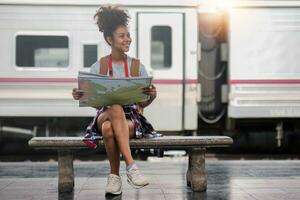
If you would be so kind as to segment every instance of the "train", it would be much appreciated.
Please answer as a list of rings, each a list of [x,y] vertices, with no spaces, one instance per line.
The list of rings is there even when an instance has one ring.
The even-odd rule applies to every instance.
[[[7,138],[29,138],[33,136],[51,136],[82,135],[86,127],[96,112],[94,108],[79,107],[78,101],[73,100],[71,92],[73,88],[78,86],[78,71],[89,71],[89,67],[101,57],[111,52],[102,35],[98,30],[93,17],[94,13],[101,5],[112,4],[121,4],[127,9],[131,18],[129,26],[132,42],[128,55],[139,58],[153,77],[153,83],[157,88],[158,93],[157,98],[150,106],[146,108],[144,114],[157,130],[165,134],[200,135],[206,134],[229,135],[237,138],[246,133],[264,131],[270,135],[265,139],[268,145],[269,138],[278,147],[292,145],[295,140],[286,141],[285,137],[291,133],[295,134],[299,133],[300,127],[299,119],[300,115],[300,34],[300,1],[277,1],[257,0],[253,1],[183,0],[146,1],[130,0],[97,1],[99,0],[64,0],[41,1],[35,0],[0,0],[0,58],[1,62],[0,83],[0,142]],[[253,142],[261,139],[254,137]],[[247,140],[252,137],[248,135]]]

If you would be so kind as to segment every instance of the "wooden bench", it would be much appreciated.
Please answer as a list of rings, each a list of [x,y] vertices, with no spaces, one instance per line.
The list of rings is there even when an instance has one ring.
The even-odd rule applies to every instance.
[[[182,150],[188,150],[189,157],[188,168],[186,176],[187,181],[187,185],[191,187],[193,191],[205,191],[207,186],[207,181],[205,169],[205,152],[207,147],[224,147],[234,143],[230,137],[222,136],[164,136],[164,137],[149,139],[131,139],[130,144],[131,148],[144,149],[149,149]],[[59,173],[58,188],[58,192],[72,192],[74,187],[73,153],[74,151],[82,149],[88,148],[82,141],[82,137],[34,137],[29,142],[29,146],[38,149],[50,149],[57,150],[58,154],[58,169]],[[104,145],[103,140],[99,140],[99,144],[100,148],[105,148]]]

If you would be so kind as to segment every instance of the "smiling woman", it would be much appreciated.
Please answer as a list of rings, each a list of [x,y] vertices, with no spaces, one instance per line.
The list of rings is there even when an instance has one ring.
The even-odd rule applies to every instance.
[[[144,89],[143,93],[149,96],[148,100],[128,105],[110,105],[99,108],[95,117],[92,122],[88,127],[83,142],[93,149],[98,148],[98,143],[95,139],[103,137],[104,142],[111,169],[108,178],[107,186],[105,192],[108,194],[120,194],[122,191],[122,182],[119,175],[120,159],[120,152],[126,163],[126,169],[129,184],[136,188],[140,188],[149,184],[148,180],[144,177],[135,163],[132,157],[129,144],[129,139],[134,138],[151,137],[160,136],[154,130],[151,124],[145,118],[142,114],[143,108],[151,104],[156,97],[156,88],[153,86]],[[132,41],[128,28],[128,24],[129,16],[126,11],[118,7],[106,6],[99,9],[94,16],[98,25],[99,31],[103,33],[105,40],[111,48],[111,54],[103,57],[91,66],[90,72],[109,76],[111,78],[143,76],[149,76],[144,65],[140,63],[139,59],[132,58],[126,54],[129,50],[130,45]],[[73,88],[73,96],[76,100],[80,99],[83,94],[77,88]]]

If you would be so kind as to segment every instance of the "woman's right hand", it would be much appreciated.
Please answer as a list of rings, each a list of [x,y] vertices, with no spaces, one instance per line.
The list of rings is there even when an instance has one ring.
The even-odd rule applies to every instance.
[[[83,91],[82,91],[77,88],[73,88],[72,95],[75,100],[79,100],[83,95]]]

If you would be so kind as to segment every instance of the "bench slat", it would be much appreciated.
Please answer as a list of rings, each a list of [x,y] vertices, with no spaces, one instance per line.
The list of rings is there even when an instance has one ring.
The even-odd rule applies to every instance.
[[[176,149],[185,149],[201,147],[214,147],[227,146],[233,143],[233,141],[230,137],[224,136],[165,136],[161,137],[148,139],[142,138],[144,139],[130,139],[130,146],[133,148],[143,148],[147,149],[147,148]],[[82,141],[82,137],[33,137],[29,142],[29,146],[38,149],[77,149],[88,148]],[[99,140],[99,147],[104,148],[103,140]]]

